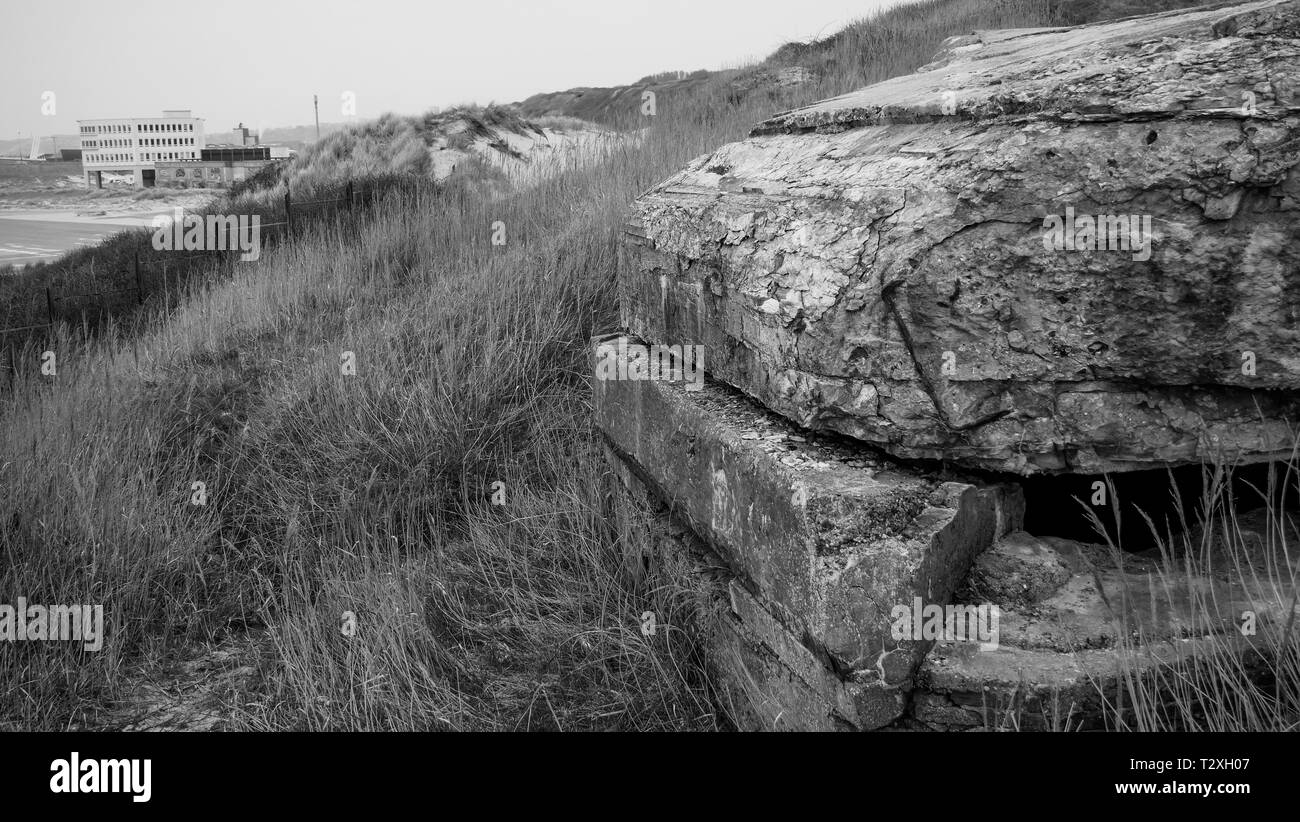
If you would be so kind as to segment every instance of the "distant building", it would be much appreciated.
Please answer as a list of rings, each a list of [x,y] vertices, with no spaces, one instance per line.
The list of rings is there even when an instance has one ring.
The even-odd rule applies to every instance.
[[[137,189],[156,185],[156,171],[159,163],[188,159],[198,159],[205,145],[203,119],[193,117],[190,110],[164,110],[162,117],[144,117],[79,120],[83,168],[87,188],[94,179],[95,187],[102,187],[103,172],[131,172]]]
[[[59,149],[59,159],[63,161],[83,161],[83,153],[82,149]]]

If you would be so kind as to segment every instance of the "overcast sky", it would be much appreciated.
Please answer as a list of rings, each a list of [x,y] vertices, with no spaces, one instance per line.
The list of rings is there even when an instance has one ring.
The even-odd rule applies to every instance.
[[[0,30],[0,139],[76,132],[76,119],[159,114],[162,109],[192,109],[212,132],[227,131],[238,122],[263,127],[311,124],[313,93],[319,94],[322,122],[340,122],[343,92],[355,93],[357,117],[370,118],[387,111],[410,114],[462,102],[513,102],[538,92],[627,83],[659,71],[728,68],[764,56],[786,41],[828,34],[897,0],[422,0],[216,0],[212,2],[74,0],[53,4],[23,0],[3,0]],[[54,115],[42,115],[43,93],[53,91]]]

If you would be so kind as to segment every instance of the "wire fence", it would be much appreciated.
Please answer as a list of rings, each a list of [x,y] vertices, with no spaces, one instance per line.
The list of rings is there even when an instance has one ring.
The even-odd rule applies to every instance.
[[[119,282],[126,280],[134,283],[131,287],[85,292],[57,292],[49,285],[45,289],[46,322],[0,328],[0,338],[15,333],[44,329],[51,330],[60,323],[68,321],[66,308],[70,302],[85,300],[98,301],[100,311],[106,310],[113,298],[134,293],[136,305],[142,306],[150,294],[159,291],[170,292],[169,262],[177,264],[171,267],[177,278],[176,291],[182,286],[179,280],[187,262],[199,257],[210,258],[227,254],[240,254],[248,250],[231,241],[229,224],[222,226],[214,248],[167,250],[165,259],[156,254],[153,259],[142,259],[142,243],[137,242],[129,279],[123,271],[112,272],[105,278]],[[329,215],[354,213],[359,205],[369,205],[375,192],[366,186],[354,187],[353,181],[348,181],[341,197],[294,201],[291,190],[286,190],[278,216],[284,218],[271,222],[258,221],[258,245],[263,248],[268,241],[294,242],[296,221],[306,217],[319,217],[323,209]],[[347,204],[341,208],[325,209],[319,207],[341,203]],[[12,356],[12,343],[8,346]]]
[[[161,295],[165,305],[170,306],[173,298],[183,294],[188,276],[198,258],[212,259],[248,251],[238,242],[230,243],[231,228],[242,233],[248,227],[226,223],[221,228],[225,234],[217,234],[216,248],[156,250],[141,238],[137,242],[131,257],[130,270],[112,269],[105,278],[118,284],[128,282],[130,286],[96,290],[60,292],[49,286],[44,287],[45,321],[0,329],[0,340],[6,340],[7,356],[0,355],[0,369],[8,368],[7,381],[0,377],[0,385],[7,385],[12,390],[18,371],[17,347],[24,345],[24,338],[15,339],[12,334],[44,330],[51,333],[61,324],[80,321],[84,325],[90,313],[97,312],[99,317],[112,317],[112,306],[123,308],[121,297],[134,294],[134,305],[141,308],[151,296]],[[387,186],[355,185],[350,179],[344,187],[342,196],[296,201],[287,188],[280,208],[270,216],[282,218],[271,222],[258,222],[258,248],[263,251],[270,244],[284,242],[291,246],[301,231],[302,220],[341,216],[356,220],[359,210],[372,205],[376,196],[386,190]],[[218,215],[222,220],[234,215]]]

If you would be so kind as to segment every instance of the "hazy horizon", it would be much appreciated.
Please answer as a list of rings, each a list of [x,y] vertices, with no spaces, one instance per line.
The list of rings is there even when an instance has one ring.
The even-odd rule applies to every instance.
[[[513,0],[419,6],[379,0],[360,16],[340,0],[325,0],[307,5],[232,0],[215,13],[210,6],[183,7],[149,0],[121,7],[73,0],[65,18],[34,4],[15,5],[6,11],[10,23],[0,31],[0,140],[76,133],[78,119],[159,115],[163,109],[191,109],[209,132],[227,132],[239,122],[254,128],[291,127],[313,123],[312,94],[320,95],[320,122],[346,122],[343,94],[354,94],[356,119],[369,119],[389,111],[407,115],[461,103],[516,102],[533,94],[584,86],[618,86],[661,71],[726,68],[764,57],[784,43],[828,34],[899,0],[808,0],[795,6],[763,0],[717,0],[704,4],[675,0],[538,0],[526,3]],[[53,114],[42,111],[53,91]]]

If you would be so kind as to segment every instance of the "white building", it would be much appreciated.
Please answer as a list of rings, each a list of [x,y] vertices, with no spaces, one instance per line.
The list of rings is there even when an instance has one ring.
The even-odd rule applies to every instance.
[[[165,110],[162,117],[144,117],[79,120],[83,167],[87,187],[91,186],[92,176],[97,187],[102,187],[102,172],[132,172],[137,189],[155,185],[155,164],[161,161],[198,160],[205,145],[204,120],[192,116],[191,110]]]

